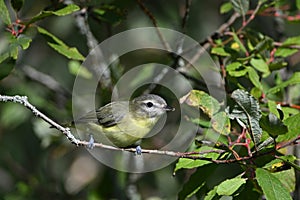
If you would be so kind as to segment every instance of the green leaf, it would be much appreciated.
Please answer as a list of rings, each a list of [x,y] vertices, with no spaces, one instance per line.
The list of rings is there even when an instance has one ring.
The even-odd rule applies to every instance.
[[[295,165],[295,161],[298,159],[293,155],[289,155],[285,156],[282,156],[277,159],[279,159],[290,165],[290,166],[299,171],[300,171],[300,166],[296,164]]]
[[[245,67],[244,68],[240,62],[234,62],[232,63],[231,63],[226,66],[226,70],[230,76],[234,77],[238,77],[245,76],[248,72],[248,71]]]
[[[179,192],[178,197],[179,200],[188,199],[198,192],[206,183],[206,180],[211,176],[211,172],[213,172],[217,167],[217,165],[215,164],[209,164],[199,168],[190,178],[188,182],[184,185],[182,190]]]
[[[58,16],[64,16],[72,13],[79,10],[80,9],[77,5],[73,4],[69,4],[63,8],[55,11],[44,11],[40,12],[40,13],[29,20],[26,24],[31,24],[35,22],[45,18],[53,15]]]
[[[21,46],[23,50],[27,49],[30,45],[30,44],[32,41],[32,39],[24,35],[20,35],[17,39],[16,43],[20,46]]]
[[[220,112],[216,114],[212,117],[211,123],[212,121],[212,128],[217,132],[223,135],[228,135],[230,132],[231,126],[229,118],[225,112]]]
[[[296,138],[300,133],[300,113],[297,114],[290,117],[285,120],[284,119],[284,123],[288,128],[288,132],[284,135],[280,135],[277,139],[276,141],[278,142],[287,141]]]
[[[3,60],[2,61],[0,64],[0,80],[8,76],[12,70],[13,70],[16,63],[16,60],[12,58],[7,56],[7,58]]]
[[[224,181],[219,185],[217,187],[217,194],[220,195],[230,196],[231,195],[235,192],[244,184],[245,184],[247,179],[246,178],[242,178],[240,176],[230,179],[228,179]]]
[[[300,9],[300,0],[296,0],[296,6],[299,11]]]
[[[280,57],[287,57],[292,55],[298,52],[298,49],[284,48],[278,48],[275,53],[275,56]]]
[[[199,126],[208,128],[212,126],[211,125],[210,121],[206,120],[208,119],[196,118],[192,118],[191,121],[193,123],[199,125]]]
[[[245,68],[242,68],[244,69],[233,71],[229,71],[229,75],[233,77],[238,77],[245,76],[248,72],[249,71]]]
[[[54,42],[62,46],[66,46],[65,43],[49,32],[47,30],[40,27],[37,27],[38,32],[44,35],[49,37],[49,38],[53,40],[52,44]]]
[[[56,44],[50,43],[48,43],[50,47],[51,47],[59,53],[70,59],[79,60],[84,60],[84,57],[78,52],[77,48],[73,47],[69,47]]]
[[[263,77],[265,77],[269,75],[270,73],[270,71],[267,63],[262,59],[259,59],[253,58],[250,60],[250,64],[257,70],[263,73]]]
[[[249,180],[249,178],[243,186],[241,190],[240,188],[238,195],[235,195],[233,199],[236,200],[255,200],[262,199],[261,194],[261,192],[260,194],[258,189],[257,191],[257,183],[252,180]]]
[[[231,4],[232,2],[233,8],[234,10],[243,16],[245,16],[247,11],[248,11],[249,7],[249,1],[245,0],[230,0]]]
[[[233,9],[233,7],[231,3],[230,2],[226,2],[222,4],[220,8],[220,13],[223,14],[227,13]]]
[[[262,116],[261,121],[260,119],[260,124],[263,130],[265,130],[268,134],[274,138],[280,135],[284,134],[288,132],[288,130],[287,126],[283,124],[283,123],[275,114],[271,113],[270,113],[266,116]]]
[[[229,71],[233,71],[238,69],[243,65],[239,62],[233,62],[231,63],[226,66],[226,70]]]
[[[94,16],[100,20],[114,25],[119,23],[123,19],[125,19],[124,11],[120,8],[116,6],[105,4],[99,8],[95,8],[91,10],[93,12],[93,16]]]
[[[68,63],[68,66],[70,73],[76,76],[79,76],[87,79],[91,79],[93,75],[92,74],[92,73],[88,71],[88,69],[82,66],[81,66],[80,62],[72,60]]]
[[[262,189],[265,195],[267,200],[292,200],[292,199],[288,191],[274,175],[267,171],[261,168],[257,168],[256,171],[256,176],[258,183]]]
[[[16,60],[18,58],[20,47],[25,50],[26,49],[28,48],[32,40],[28,37],[24,35],[20,35],[19,37],[15,37],[11,36],[9,45],[5,52],[0,56],[0,62],[1,62],[9,57],[10,57]]]
[[[288,116],[299,114],[300,111],[298,109],[289,107],[281,107],[282,112],[283,110],[284,116],[284,120],[288,118],[290,117]]]
[[[285,170],[274,173],[273,174],[279,181],[280,179],[281,184],[291,193],[295,191],[296,181],[295,170],[292,168],[288,170]]]
[[[63,16],[68,15],[74,12],[79,10],[80,8],[80,7],[74,4],[70,4],[65,7],[56,11],[43,11],[45,12],[49,12],[57,16]]]
[[[296,45],[300,45],[300,36],[296,36],[294,37],[290,37],[285,40],[282,44],[282,47],[287,46]]]
[[[224,57],[229,56],[230,56],[230,53],[226,52],[224,48],[222,47],[215,47],[211,49],[211,53],[214,54],[221,56],[226,56]]]
[[[1,111],[2,112],[0,118],[2,125],[5,127],[15,128],[16,127],[23,123],[32,113],[30,112],[21,105],[17,104],[9,104],[4,107],[3,108]]]
[[[211,161],[196,159],[196,160],[185,158],[180,158],[178,162],[177,161],[176,166],[174,172],[175,172],[181,169],[191,169],[205,165],[212,163],[211,162]]]
[[[268,107],[271,113],[275,114],[277,118],[278,118],[282,119],[277,109],[277,105],[275,101],[269,100],[268,101]]]
[[[300,82],[300,72],[295,72],[288,80],[281,83],[274,87],[269,89],[266,93],[267,94],[274,94],[278,92],[282,89],[290,85],[297,84],[299,84]]]
[[[49,39],[50,37],[50,41],[47,44],[59,53],[70,59],[76,60],[80,60],[80,61],[84,60],[84,57],[78,52],[77,48],[68,46],[62,41],[52,34],[46,30],[40,27],[37,28],[37,29],[39,33],[43,34],[45,36]]]
[[[251,67],[248,67],[246,68],[249,76],[250,81],[254,84],[253,85],[261,90],[263,90],[262,84],[261,83],[260,78],[256,71]]]
[[[257,99],[259,99],[262,95],[263,91],[262,93],[262,90],[256,87],[253,87],[250,92],[251,95]]]
[[[272,172],[276,172],[284,170],[287,170],[287,166],[290,167],[292,162],[294,166],[294,162],[298,159],[294,156],[292,155],[285,155],[287,156],[282,156],[275,159],[266,164],[265,165],[263,168],[268,170]]]
[[[273,48],[273,39],[270,38],[266,36],[263,36],[263,40],[261,40],[261,41],[257,43],[252,52],[252,53],[257,54],[263,51],[268,49],[268,50]]]
[[[259,125],[259,121],[261,117],[261,111],[258,103],[256,99],[247,92],[239,89],[237,89],[232,93],[231,97],[235,100],[236,104],[231,108],[230,107],[231,111],[228,116],[232,119],[236,119],[239,122],[243,123],[249,130],[253,141],[255,145],[259,143],[262,134],[262,130],[260,126]]]
[[[180,99],[181,104],[182,103],[184,102],[187,104],[191,106],[200,108],[201,110],[211,118],[213,114],[214,114],[219,111],[220,107],[220,103],[214,98],[209,95],[203,91],[196,90],[192,90],[186,95]]]
[[[19,50],[19,44],[18,46],[17,42],[12,42],[9,46],[9,56],[14,59],[16,60],[18,56]]]
[[[174,172],[175,172],[181,169],[191,169],[203,166],[211,163],[212,162],[208,160],[194,159],[196,160],[185,158],[180,158],[176,165]],[[203,157],[210,159],[216,159],[220,156],[219,155],[218,153],[206,153],[208,154],[203,154]],[[197,149],[197,152],[207,151],[213,149],[210,147],[204,146]]]
[[[214,187],[214,188],[207,193],[204,199],[205,200],[213,200],[217,193],[217,186]]]
[[[0,55],[0,63],[1,63],[6,60],[6,59],[10,57],[9,52],[6,52]]]
[[[239,38],[235,32],[232,32],[234,41],[238,44],[240,49],[245,53],[247,53],[247,51],[244,45]]]
[[[24,0],[11,0],[11,4],[14,10],[17,12],[21,9],[24,3]]]
[[[276,59],[276,60],[270,63],[269,64],[269,69],[272,71],[281,69],[287,66],[289,64],[282,59]]]
[[[0,2],[0,20],[2,20],[4,24],[8,25],[11,24],[10,16],[4,0],[3,0],[1,1]]]

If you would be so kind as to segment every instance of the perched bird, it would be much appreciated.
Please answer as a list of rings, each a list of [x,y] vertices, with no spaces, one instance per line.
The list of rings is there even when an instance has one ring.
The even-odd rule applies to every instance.
[[[104,143],[110,142],[119,147],[127,147],[135,144],[139,140],[148,134],[159,119],[167,111],[172,111],[175,109],[169,106],[168,106],[165,100],[158,95],[150,94],[146,94],[135,98],[130,101],[118,101],[112,102],[94,111],[90,112],[75,120],[72,122],[77,126],[85,127],[83,131],[81,127],[82,132],[87,132],[93,136],[97,142]]]

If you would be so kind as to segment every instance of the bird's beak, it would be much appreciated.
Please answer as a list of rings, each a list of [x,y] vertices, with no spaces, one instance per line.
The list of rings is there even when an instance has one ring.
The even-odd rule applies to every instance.
[[[167,107],[166,105],[164,109],[167,111],[175,111],[175,108],[172,107],[167,105]]]

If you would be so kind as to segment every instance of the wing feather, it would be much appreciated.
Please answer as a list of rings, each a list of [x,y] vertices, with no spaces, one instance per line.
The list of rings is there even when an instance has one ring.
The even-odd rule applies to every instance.
[[[91,123],[89,122],[97,123],[104,127],[109,127],[113,126],[122,120],[128,111],[128,104],[129,103],[120,101],[121,102],[113,102],[106,105],[100,108],[95,111],[91,111],[86,114],[80,118],[76,120],[75,119],[75,123]]]

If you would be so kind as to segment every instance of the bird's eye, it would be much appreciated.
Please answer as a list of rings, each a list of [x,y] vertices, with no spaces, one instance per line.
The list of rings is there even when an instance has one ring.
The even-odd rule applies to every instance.
[[[148,108],[149,108],[153,107],[153,103],[151,102],[147,102],[146,104]]]

